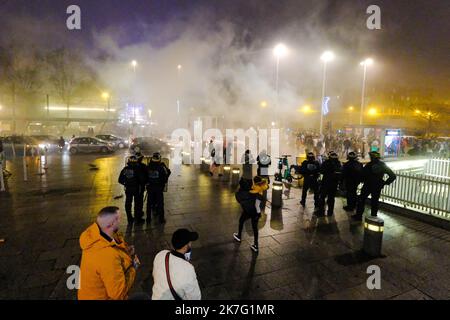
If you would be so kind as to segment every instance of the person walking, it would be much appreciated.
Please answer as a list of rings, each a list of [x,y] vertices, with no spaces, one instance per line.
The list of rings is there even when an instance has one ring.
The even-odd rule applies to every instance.
[[[250,249],[257,253],[259,249],[258,245],[259,245],[258,223],[261,213],[260,203],[264,201],[263,193],[268,187],[266,180],[256,176],[254,180],[254,186],[252,186],[247,179],[241,178],[240,183],[240,187],[235,196],[243,211],[239,220],[239,225],[238,232],[233,234],[235,241],[241,243],[243,226],[246,220],[250,219],[252,226],[254,238],[254,243]]]
[[[201,300],[201,293],[194,266],[190,263],[192,252],[192,242],[197,240],[199,236],[197,232],[192,232],[186,229],[178,229],[173,233],[171,242],[174,250],[162,250],[156,256],[153,263],[153,277],[152,300]]]
[[[152,211],[153,210],[159,218],[160,223],[166,223],[164,212],[164,192],[165,186],[171,173],[170,169],[161,161],[161,155],[159,152],[155,152],[152,157],[147,169],[148,174],[147,179],[147,223],[151,223]]]
[[[119,208],[111,206],[101,209],[97,216],[96,221],[82,233],[79,240],[82,251],[80,273],[80,284],[78,292],[78,300],[124,300],[128,298],[128,294],[135,281],[136,271],[140,264],[139,259],[135,253],[134,247],[127,244],[119,232],[118,234],[121,215]]]
[[[358,158],[355,152],[352,151],[348,153],[347,162],[343,164],[343,180],[346,192],[347,205],[342,208],[346,211],[351,211],[355,210],[357,202],[357,188],[360,183],[362,178],[362,174],[363,166],[358,160]]]
[[[369,195],[371,195],[371,216],[377,216],[379,205],[379,200],[383,187],[392,184],[396,179],[396,175],[385,163],[380,160],[380,154],[375,151],[369,152],[370,162],[365,165],[362,172],[362,178],[363,186],[358,200],[356,214],[352,216],[353,219],[361,222],[365,207],[365,203]],[[388,175],[388,179],[384,180],[384,175]]]
[[[327,215],[331,217],[334,213],[335,196],[336,196],[338,185],[341,178],[341,174],[342,168],[336,152],[330,151],[328,158],[321,164],[320,171],[323,176],[321,181],[320,190],[319,205],[316,211],[316,216],[323,216],[325,212],[325,198],[327,202]]]
[[[146,180],[146,176],[139,166],[136,156],[130,156],[128,160],[126,167],[124,167],[120,173],[118,181],[121,184],[125,187],[125,208],[127,216],[128,222],[130,224],[134,222],[138,223],[142,223],[146,221],[142,218],[143,210],[143,198],[140,197],[141,193],[141,189],[143,185],[145,185]],[[134,201],[134,218],[132,214],[132,209],[133,199]]]

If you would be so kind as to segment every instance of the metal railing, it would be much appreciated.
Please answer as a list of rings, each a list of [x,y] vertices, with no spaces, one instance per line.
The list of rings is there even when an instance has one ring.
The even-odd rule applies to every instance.
[[[431,174],[425,174],[421,175],[410,173],[400,172],[396,172],[398,178],[389,186],[384,187],[380,200],[384,202],[414,210],[423,213],[435,216],[443,219],[450,220],[450,179],[447,177],[436,177]]]
[[[432,159],[431,159],[425,164],[424,169],[424,173],[426,176],[443,178],[448,179],[450,179],[450,159],[448,158],[434,158]]]

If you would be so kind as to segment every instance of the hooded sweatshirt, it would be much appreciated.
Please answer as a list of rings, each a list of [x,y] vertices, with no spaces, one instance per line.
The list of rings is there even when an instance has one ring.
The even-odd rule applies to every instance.
[[[132,259],[128,253],[126,248],[126,244],[121,236],[117,235],[115,239],[111,239],[101,231],[97,223],[94,223],[80,235],[80,244],[82,251],[80,274],[80,288],[78,291],[78,300],[122,300],[127,299],[128,293],[134,282],[136,274]]]

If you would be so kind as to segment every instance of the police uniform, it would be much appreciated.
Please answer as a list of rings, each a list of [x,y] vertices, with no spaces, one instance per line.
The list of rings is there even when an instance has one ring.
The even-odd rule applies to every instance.
[[[342,167],[337,155],[335,152],[330,152],[328,158],[321,164],[320,171],[323,175],[320,187],[319,207],[316,213],[320,216],[324,214],[325,208],[325,199],[327,199],[327,215],[329,216],[333,215],[334,211],[335,198],[337,191],[340,179],[341,179]]]
[[[132,204],[134,199],[134,218],[136,218],[136,222],[143,222],[142,217],[142,211],[143,203],[140,199],[141,187],[145,182],[145,177],[140,170],[135,156],[132,156],[128,161],[127,167],[123,168],[119,176],[118,182],[125,186],[125,193],[126,197],[125,202],[125,208],[129,224],[134,221],[132,213]]]
[[[165,186],[171,173],[170,169],[161,161],[161,157],[159,153],[155,153],[152,158],[147,168],[147,223],[151,222],[152,209],[159,216],[159,220],[161,223],[165,223],[164,210],[164,196],[163,194]]]
[[[347,211],[351,211],[356,208],[357,200],[357,188],[361,181],[363,166],[358,160],[356,155],[353,151],[348,154],[348,161],[343,164],[343,177],[346,193],[347,204],[343,209]]]
[[[308,153],[307,160],[304,160],[299,168],[294,168],[304,177],[304,181],[302,189],[302,195],[300,203],[304,207],[306,203],[307,194],[308,190],[312,190],[314,194],[314,204],[316,208],[319,203],[319,190],[318,179],[320,172],[320,165],[318,161],[316,161],[313,153]]]
[[[396,178],[395,174],[385,163],[380,160],[380,154],[377,152],[370,152],[369,154],[371,161],[364,166],[362,174],[363,186],[358,201],[356,213],[352,218],[356,220],[362,220],[362,216],[365,208],[365,203],[369,195],[371,195],[371,216],[377,216],[379,205],[379,200],[383,187],[392,183]],[[384,177],[387,173],[388,178],[385,182]]]

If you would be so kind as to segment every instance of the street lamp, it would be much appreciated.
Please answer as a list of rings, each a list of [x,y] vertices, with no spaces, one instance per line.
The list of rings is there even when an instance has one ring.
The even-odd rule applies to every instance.
[[[363,66],[363,74],[362,93],[361,101],[360,120],[360,126],[362,126],[363,122],[363,117],[365,101],[365,86],[366,81],[367,67],[373,64],[373,59],[369,58],[366,59],[359,64],[362,66]]]
[[[326,78],[327,64],[335,58],[334,53],[330,51],[325,51],[320,57],[323,62],[324,67],[323,68],[323,73],[322,94],[321,108],[320,125],[320,134],[322,137],[323,131],[323,116],[324,110],[325,96]]]
[[[262,108],[266,108],[267,106],[268,105],[266,101],[261,101],[260,106]]]
[[[102,96],[103,99],[107,101],[107,109],[109,113],[110,110],[110,94],[107,92],[103,92],[101,96]]]
[[[177,114],[179,117],[180,113],[180,96],[179,98],[180,92],[180,74],[182,67],[180,64],[177,67],[177,74],[178,86],[178,90],[177,107]]]
[[[132,60],[131,65],[133,68],[134,72],[136,72],[137,62],[136,60]]]
[[[276,108],[276,112],[278,112],[279,94],[279,68],[280,58],[282,58],[287,55],[288,51],[287,47],[284,44],[280,43],[274,47],[273,52],[276,58]]]

